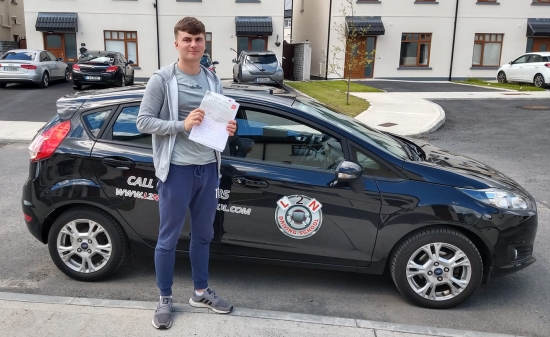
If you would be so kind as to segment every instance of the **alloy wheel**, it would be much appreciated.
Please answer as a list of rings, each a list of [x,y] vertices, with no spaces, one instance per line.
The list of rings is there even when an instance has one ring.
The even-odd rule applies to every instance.
[[[446,243],[437,242],[425,245],[416,250],[411,256],[408,261],[406,269],[406,276],[409,285],[416,294],[426,299],[436,301],[445,301],[453,298],[459,295],[469,285],[472,274],[472,267],[470,261],[465,253],[460,249],[453,245]]]
[[[112,249],[112,241],[107,231],[99,223],[86,219],[78,219],[69,222],[63,226],[57,237],[57,251],[61,259],[68,268],[80,273],[90,273],[99,271],[107,264],[111,257]]]
[[[540,88],[544,86],[544,77],[543,79],[542,75],[539,74],[535,76],[534,83],[535,86]]]
[[[498,82],[501,83],[506,83],[506,74],[505,76],[504,72],[500,72],[498,75]]]

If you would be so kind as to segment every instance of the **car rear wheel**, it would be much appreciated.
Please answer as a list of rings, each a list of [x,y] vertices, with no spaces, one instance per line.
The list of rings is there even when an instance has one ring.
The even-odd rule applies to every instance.
[[[451,308],[464,302],[476,292],[481,283],[483,274],[483,265],[480,253],[474,244],[465,235],[455,230],[446,228],[425,229],[408,237],[396,250],[392,258],[390,270],[395,284],[403,296],[417,305],[428,308],[439,309]]]
[[[49,76],[47,72],[45,72],[42,77],[42,79],[40,83],[39,82],[39,87],[42,88],[47,88],[49,84]]]
[[[51,258],[58,268],[71,278],[82,281],[96,281],[107,277],[117,270],[122,264],[127,254],[128,244],[124,231],[115,219],[103,211],[91,207],[81,206],[69,210],[56,219],[50,230],[48,238],[48,246]]]
[[[541,74],[536,74],[533,81],[534,86],[538,87],[539,88],[545,88],[546,86],[544,78]]]
[[[70,72],[68,68],[66,68],[65,73],[65,74],[64,78],[65,82],[69,82],[70,80]]]
[[[498,73],[497,77],[498,83],[507,83],[507,81],[506,74],[502,71]]]
[[[121,74],[118,79],[116,85],[118,87],[124,87],[125,85],[125,78],[124,74]]]
[[[134,85],[135,78],[135,74],[132,74],[132,76],[130,82],[129,81],[128,85]]]

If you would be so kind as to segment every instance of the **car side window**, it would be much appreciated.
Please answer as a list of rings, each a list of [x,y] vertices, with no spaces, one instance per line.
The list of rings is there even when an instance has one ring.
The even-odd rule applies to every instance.
[[[541,57],[541,62],[549,62],[549,58],[547,57]]]
[[[350,148],[352,149],[351,153],[352,159],[361,165],[364,169],[364,174],[373,176],[377,177],[392,178],[397,178],[398,176],[392,171],[388,167],[374,159],[362,151],[353,146]]]
[[[122,54],[119,55],[121,63],[124,64],[127,62],[125,58]]]
[[[513,64],[521,64],[526,63],[528,58],[531,55],[524,55],[518,58],[514,61],[513,60]]]
[[[51,61],[57,60],[57,59],[52,53],[48,52],[46,52]]]
[[[112,127],[112,140],[133,143],[137,144],[146,145],[152,147],[152,134],[141,133],[137,128],[136,122],[139,111],[139,106],[132,106],[123,108]]]
[[[94,137],[98,136],[100,131],[105,123],[108,119],[111,112],[110,108],[109,110],[98,111],[87,114],[83,116],[83,120],[86,127]]]
[[[43,62],[50,61],[50,60],[46,52],[41,52],[40,55],[40,62]]]
[[[337,139],[304,123],[270,113],[241,107],[236,117],[237,125],[237,131],[234,136],[229,138],[224,154],[233,157],[252,159],[281,164],[306,166],[321,169],[335,170],[336,166],[344,159],[341,142]]]
[[[530,56],[532,57],[529,59],[529,63],[542,62],[542,59],[540,55],[535,54]]]

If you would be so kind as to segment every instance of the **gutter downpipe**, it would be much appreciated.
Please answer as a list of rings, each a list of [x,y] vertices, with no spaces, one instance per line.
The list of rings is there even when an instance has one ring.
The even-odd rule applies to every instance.
[[[329,79],[328,78],[328,66],[329,58],[330,50],[329,52],[330,44],[330,38],[331,26],[331,22],[332,2],[334,1],[330,0],[329,14],[328,31],[326,55],[326,63],[325,76],[325,80]]]
[[[455,46],[456,33],[457,27],[457,18],[459,6],[459,1],[461,0],[456,0],[455,18],[454,23],[453,37],[452,46],[452,50],[450,62],[450,69],[449,74],[448,81],[451,81],[452,77],[453,62],[454,58]]]
[[[159,24],[158,5],[158,0],[155,0],[155,3],[153,4],[155,8],[156,24],[157,45],[157,56],[158,64],[158,68],[159,70],[161,66],[160,63],[160,50],[159,31]]]

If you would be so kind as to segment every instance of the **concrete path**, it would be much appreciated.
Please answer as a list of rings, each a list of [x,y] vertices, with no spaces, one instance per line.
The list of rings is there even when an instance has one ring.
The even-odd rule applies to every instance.
[[[207,336],[279,336],[283,337],[296,336],[305,337],[309,336],[382,337],[513,337],[508,335],[387,323],[363,320],[319,316],[282,312],[236,308],[228,315],[215,314],[205,309],[197,309],[185,304],[176,303],[173,308],[174,325],[167,331],[154,330],[151,322],[156,305],[152,302],[109,300],[22,294],[16,293],[0,293],[0,335],[8,337],[33,335],[94,337],[101,336]]]

